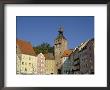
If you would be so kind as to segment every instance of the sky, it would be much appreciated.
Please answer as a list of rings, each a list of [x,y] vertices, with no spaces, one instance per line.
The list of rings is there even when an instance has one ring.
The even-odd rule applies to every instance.
[[[17,16],[16,19],[16,33],[17,39],[19,39],[24,40],[29,42],[34,46],[39,45],[44,42],[46,42],[50,44],[52,46],[54,45],[54,41],[58,34],[59,27],[62,25],[64,28],[64,35],[65,37],[68,41],[68,48],[70,48],[71,49],[76,47],[83,42],[89,39],[94,38],[94,16]]]

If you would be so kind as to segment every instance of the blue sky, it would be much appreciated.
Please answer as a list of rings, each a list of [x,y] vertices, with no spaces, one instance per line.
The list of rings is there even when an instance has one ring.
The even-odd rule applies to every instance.
[[[64,27],[64,35],[68,41],[68,48],[73,48],[77,46],[81,43],[88,39],[94,38],[94,17],[92,16],[17,16],[16,19],[16,28],[17,32],[16,32],[18,40],[19,39],[25,40],[27,41],[32,43],[30,44],[34,45],[32,46],[39,45],[43,42],[47,42],[48,43],[52,46],[54,45],[54,39],[57,37],[58,33],[58,29],[60,25],[63,25]]]

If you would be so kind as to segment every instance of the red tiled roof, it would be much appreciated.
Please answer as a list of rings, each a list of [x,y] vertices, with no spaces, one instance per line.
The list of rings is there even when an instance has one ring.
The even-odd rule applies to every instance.
[[[65,57],[71,56],[70,55],[72,52],[72,50],[65,50],[62,56]]]
[[[16,39],[18,40],[16,40],[16,45],[18,45],[20,49],[22,54],[24,54],[36,56],[34,49],[32,47],[31,43],[21,40]]]

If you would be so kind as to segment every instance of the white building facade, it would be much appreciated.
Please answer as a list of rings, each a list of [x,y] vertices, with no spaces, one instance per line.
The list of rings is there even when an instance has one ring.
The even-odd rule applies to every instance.
[[[41,75],[46,74],[46,62],[45,57],[41,52],[39,55],[38,53],[37,60],[37,74],[43,74]]]

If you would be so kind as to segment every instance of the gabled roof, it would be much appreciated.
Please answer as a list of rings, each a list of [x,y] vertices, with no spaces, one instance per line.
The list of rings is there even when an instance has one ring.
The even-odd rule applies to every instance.
[[[31,56],[36,56],[35,52],[31,44],[32,43],[26,42],[27,41],[17,39],[16,41],[16,45],[18,45],[20,49],[22,54],[33,55]]]
[[[89,40],[86,41],[82,43],[81,44],[79,47],[79,51],[83,49],[87,44]]]

